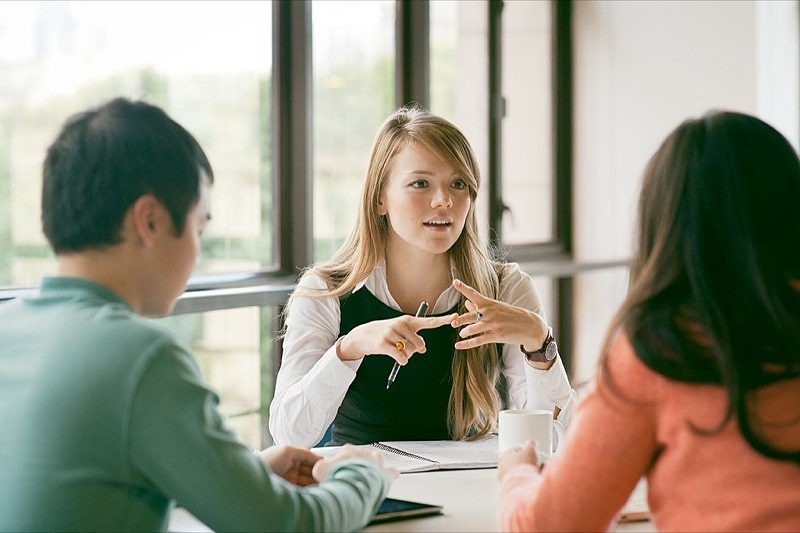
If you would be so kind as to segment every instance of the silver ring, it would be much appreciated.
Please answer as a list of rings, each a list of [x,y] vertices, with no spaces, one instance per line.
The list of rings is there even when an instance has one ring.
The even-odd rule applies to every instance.
[[[484,316],[484,314],[479,311],[476,311],[476,323],[481,321],[481,320]]]

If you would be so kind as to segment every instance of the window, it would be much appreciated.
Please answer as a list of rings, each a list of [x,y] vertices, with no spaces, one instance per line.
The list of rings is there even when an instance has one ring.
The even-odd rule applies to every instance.
[[[365,2],[361,0],[338,2],[319,0],[312,2],[313,54],[313,129],[314,259],[319,260],[329,258],[349,234],[355,223],[371,142],[379,124],[394,108],[394,2],[390,0]]]
[[[204,239],[200,270],[205,273],[258,271],[273,268],[271,144],[271,2],[43,2],[0,2],[0,247],[0,286],[31,286],[53,271],[54,261],[40,229],[39,208],[41,165],[47,147],[66,118],[75,112],[119,95],[145,99],[162,107],[196,136],[208,155],[217,176],[212,196],[213,220]],[[191,345],[210,383],[222,394],[222,410],[233,418],[241,435],[254,445],[262,441],[259,417],[262,381],[271,386],[271,367],[261,368],[262,361],[272,362],[272,308],[246,308],[173,316],[163,321]],[[272,395],[269,386],[262,392]],[[262,371],[270,378],[261,380]]]
[[[40,167],[46,148],[65,119],[72,113],[119,95],[144,99],[161,106],[197,137],[209,156],[218,178],[214,193],[214,216],[204,243],[201,270],[207,272],[250,271],[272,266],[274,253],[270,227],[271,187],[269,126],[271,47],[270,39],[271,15],[270,2],[197,2],[191,6],[191,25],[186,2],[22,2],[0,3],[0,64],[5,82],[0,98],[0,169],[3,185],[0,200],[6,208],[0,210],[0,240],[4,251],[0,259],[0,285],[33,285],[53,267],[39,223]]]
[[[533,243],[548,243],[555,240],[554,216],[555,202],[552,155],[553,155],[551,87],[552,82],[550,6],[549,2],[504,2],[502,17],[502,50],[501,89],[503,98],[501,140],[501,192],[504,209],[502,214],[500,235],[503,243],[510,246]]]
[[[353,228],[371,141],[382,119],[401,103],[415,100],[456,123],[470,139],[482,166],[483,184],[478,210],[483,232],[509,249],[509,259],[523,263],[548,254],[569,253],[569,148],[561,140],[567,120],[554,120],[553,108],[563,109],[559,94],[568,102],[570,89],[553,91],[552,79],[569,70],[551,56],[552,43],[568,33],[569,2],[520,2],[441,0],[362,0],[94,2],[90,1],[0,1],[0,288],[34,286],[55,264],[39,228],[40,161],[62,122],[76,111],[119,95],[147,100],[162,107],[197,137],[209,156],[217,178],[212,194],[213,221],[205,235],[201,263],[174,315],[162,320],[192,347],[211,386],[220,393],[222,409],[251,446],[270,444],[266,418],[280,346],[274,343],[280,311],[298,269],[331,255]],[[564,316],[558,301],[569,295],[555,278],[536,279],[552,321]],[[563,329],[559,345],[567,343]]]

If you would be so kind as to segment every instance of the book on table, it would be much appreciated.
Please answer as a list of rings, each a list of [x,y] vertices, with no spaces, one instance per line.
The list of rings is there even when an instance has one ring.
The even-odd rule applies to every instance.
[[[375,447],[384,452],[384,465],[395,469],[401,473],[464,469],[493,468],[497,467],[498,449],[497,435],[491,435],[474,441],[433,440],[427,441],[383,441],[365,445]],[[313,448],[314,452],[327,457],[335,455],[341,447],[331,447]]]

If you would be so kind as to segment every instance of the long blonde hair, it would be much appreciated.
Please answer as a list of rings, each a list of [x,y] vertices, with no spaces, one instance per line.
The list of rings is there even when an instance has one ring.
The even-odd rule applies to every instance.
[[[410,143],[419,143],[451,165],[466,183],[472,200],[462,233],[449,251],[450,257],[462,280],[482,294],[496,299],[499,291],[498,266],[481,243],[475,211],[475,202],[480,185],[480,172],[473,150],[462,132],[452,123],[417,106],[400,108],[384,121],[374,139],[356,223],[350,235],[330,260],[308,268],[302,275],[315,274],[326,282],[328,289],[323,292],[300,288],[291,296],[286,311],[297,296],[322,297],[341,297],[348,294],[373,271],[384,254],[388,237],[388,220],[376,211],[396,155]],[[468,350],[453,359],[452,368],[453,385],[451,389],[448,412],[448,427],[454,440],[477,438],[493,431],[501,402],[496,386],[499,373],[499,358],[496,344],[491,344]],[[461,313],[465,312],[463,297],[458,307]]]

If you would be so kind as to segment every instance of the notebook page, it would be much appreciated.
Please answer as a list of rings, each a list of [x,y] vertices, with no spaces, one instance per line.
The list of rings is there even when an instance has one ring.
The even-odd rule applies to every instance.
[[[392,447],[407,453],[423,457],[437,463],[440,469],[485,468],[492,468],[497,466],[498,450],[498,442],[496,434],[474,441],[455,441],[445,440],[423,441],[384,441],[380,444]]]
[[[384,460],[384,466],[396,469],[399,473],[419,472],[435,470],[439,468],[436,462],[423,458],[397,453],[401,450],[393,451],[387,447],[381,446],[377,443],[370,445],[360,445],[357,447],[362,447],[377,448],[381,450]],[[335,456],[338,452],[342,450],[343,446],[326,446],[311,449],[312,452],[323,457],[328,458]]]

